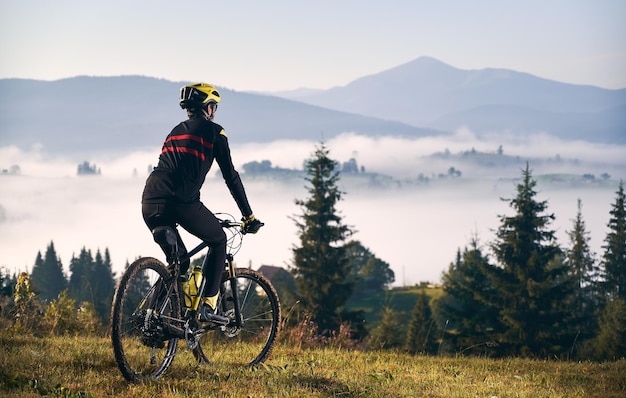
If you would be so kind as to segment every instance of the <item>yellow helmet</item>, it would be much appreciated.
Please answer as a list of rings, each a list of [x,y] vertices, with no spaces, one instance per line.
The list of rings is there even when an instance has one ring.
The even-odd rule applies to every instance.
[[[219,103],[221,99],[219,92],[214,86],[204,83],[197,83],[195,84],[187,85],[181,88],[180,93],[180,108],[192,110],[200,108],[201,109],[211,103]]]

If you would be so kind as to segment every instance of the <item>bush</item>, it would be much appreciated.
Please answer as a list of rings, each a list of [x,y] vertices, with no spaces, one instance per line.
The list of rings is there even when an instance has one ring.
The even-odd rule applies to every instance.
[[[98,334],[102,334],[103,330],[103,325],[101,320],[97,313],[94,305],[90,302],[83,302],[78,309],[77,314],[77,319],[80,327],[80,331],[86,334],[91,335]]]
[[[47,306],[44,318],[46,328],[50,333],[54,335],[75,334],[80,330],[80,326],[75,308],[76,306],[76,301],[68,296],[68,290],[64,290],[59,293],[58,297]]]
[[[31,289],[30,277],[27,272],[22,272],[17,281],[13,297],[14,305],[14,322],[13,327],[16,331],[21,332],[32,333],[39,334],[43,316],[42,306],[36,298],[36,294]]]
[[[360,344],[359,340],[353,338],[353,330],[348,322],[341,323],[338,330],[333,330],[327,335],[318,334],[319,327],[312,320],[310,316],[304,316],[304,318],[293,326],[289,327],[283,327],[280,336],[281,342],[293,347],[300,349],[304,348],[309,349],[326,347],[352,349],[358,348]]]

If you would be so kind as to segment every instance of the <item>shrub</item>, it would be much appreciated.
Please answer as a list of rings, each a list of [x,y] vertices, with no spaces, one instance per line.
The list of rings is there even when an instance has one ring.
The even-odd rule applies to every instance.
[[[75,308],[76,306],[76,301],[68,296],[68,290],[64,290],[59,293],[58,297],[47,306],[45,315],[44,317],[46,328],[52,335],[74,334],[79,331],[80,326]]]
[[[353,332],[350,324],[346,322],[341,323],[338,330],[332,330],[326,336],[318,333],[319,328],[309,315],[305,315],[301,321],[297,322],[294,326],[284,327],[281,333],[281,341],[290,346],[300,349],[304,348],[309,349],[326,347],[352,349],[356,349],[360,344],[358,339],[353,338]]]
[[[13,328],[19,332],[34,333],[39,334],[42,321],[42,315],[43,313],[41,305],[36,298],[36,294],[31,289],[31,283],[28,273],[22,272],[17,281],[13,297],[14,305],[14,323]]]

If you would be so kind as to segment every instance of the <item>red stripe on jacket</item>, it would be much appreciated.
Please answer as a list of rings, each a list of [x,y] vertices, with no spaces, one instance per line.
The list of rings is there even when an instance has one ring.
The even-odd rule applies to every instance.
[[[181,135],[171,136],[167,138],[164,144],[166,144],[171,141],[188,140],[186,139],[192,140],[198,142],[204,146],[209,149],[213,149],[213,144],[209,142],[206,142],[203,138],[196,135],[188,134],[183,134]]]
[[[162,153],[168,152],[172,152],[187,153],[195,156],[199,158],[203,161],[206,159],[206,156],[202,153],[196,150],[190,148],[182,147],[165,147],[162,149]]]

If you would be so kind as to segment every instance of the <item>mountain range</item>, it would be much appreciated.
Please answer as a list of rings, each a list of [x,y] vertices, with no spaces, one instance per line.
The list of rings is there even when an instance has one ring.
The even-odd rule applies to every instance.
[[[413,61],[380,73],[358,79],[345,86],[319,92],[295,92],[282,94],[288,98],[341,111],[366,115],[432,129],[450,131],[464,125],[477,133],[505,131],[522,134],[545,132],[566,139],[582,139],[594,142],[615,143],[626,143],[626,89],[611,90],[590,86],[568,84],[544,79],[525,73],[502,69],[460,70],[430,57],[422,57]]]
[[[461,126],[468,127],[478,134],[503,132],[524,135],[543,131],[563,139],[618,144],[626,144],[626,89],[612,90],[589,86],[565,84],[505,69],[461,70],[431,58],[422,57],[411,62],[377,74],[360,78],[345,86],[324,90],[300,90],[296,92],[270,93],[239,92],[219,86],[223,100],[219,107],[216,121],[224,126],[231,140],[238,143],[283,140],[327,140],[345,131],[370,136],[424,137],[449,134]],[[24,149],[40,144],[46,152],[74,155],[111,151],[121,152],[160,146],[164,137],[185,115],[178,105],[178,92],[183,83],[141,76],[97,77],[82,76],[52,81],[17,79],[0,79],[0,146],[15,145]]]

